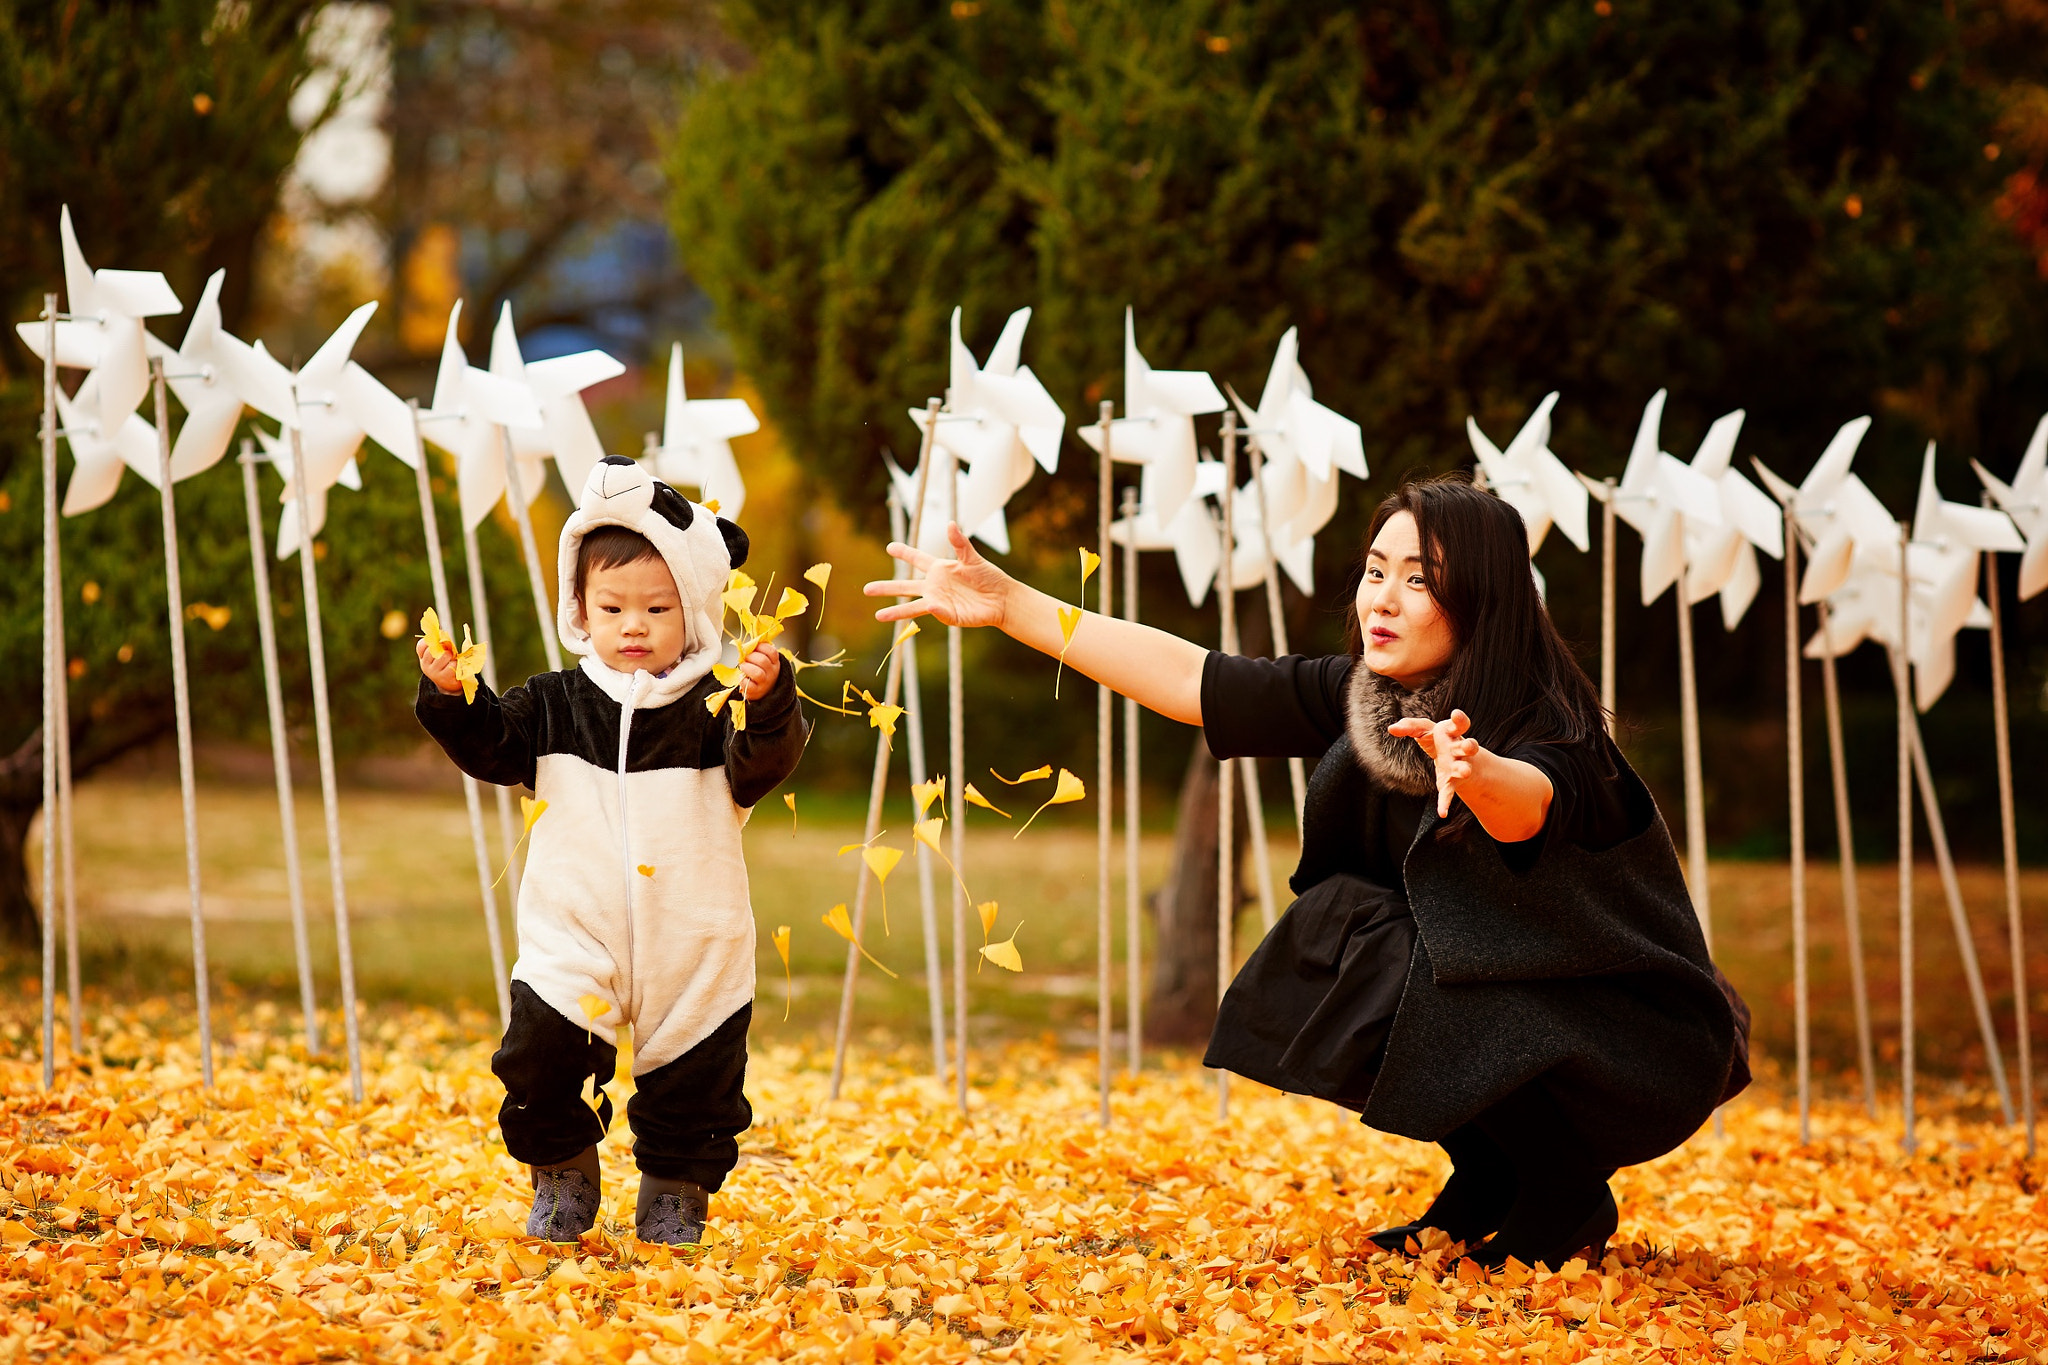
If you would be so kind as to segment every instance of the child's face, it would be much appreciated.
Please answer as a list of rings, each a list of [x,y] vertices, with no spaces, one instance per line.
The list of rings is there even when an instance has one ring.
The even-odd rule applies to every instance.
[[[678,663],[686,643],[687,631],[677,586],[664,560],[653,555],[619,566],[589,570],[584,585],[584,614],[598,659],[625,674],[638,670],[660,675]]]

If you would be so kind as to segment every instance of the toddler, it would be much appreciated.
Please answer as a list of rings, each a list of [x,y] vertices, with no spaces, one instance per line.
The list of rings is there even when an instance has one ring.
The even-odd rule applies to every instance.
[[[632,1025],[635,1092],[626,1109],[641,1178],[635,1224],[642,1240],[675,1244],[699,1242],[709,1201],[737,1160],[737,1136],[752,1120],[743,1085],[754,982],[755,930],[740,832],[753,806],[793,772],[808,736],[789,671],[772,648],[758,645],[740,664],[745,728],[736,728],[730,704],[711,715],[706,702],[724,688],[710,672],[722,652],[720,595],[748,552],[745,532],[653,478],[633,460],[612,456],[594,468],[560,537],[558,633],[579,666],[538,675],[498,696],[482,685],[466,704],[451,655],[418,645],[424,679],[415,709],[422,724],[461,769],[482,782],[529,786],[548,807],[533,825],[517,899],[518,955],[511,982],[512,1018],[492,1067],[507,1089],[499,1120],[509,1153],[531,1167],[535,1195],[528,1235],[571,1241],[593,1225],[601,1202],[597,1145],[609,1127],[618,1026]],[[583,1097],[591,1079],[597,1110]]]

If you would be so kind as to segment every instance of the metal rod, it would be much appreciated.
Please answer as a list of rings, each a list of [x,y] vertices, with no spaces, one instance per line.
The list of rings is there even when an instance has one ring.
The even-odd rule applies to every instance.
[[[933,1074],[941,1088],[946,1084],[947,1027],[944,983],[931,851],[921,840],[914,840],[926,974]],[[909,775],[913,788],[924,783],[928,775],[923,728],[923,714],[916,639],[913,635],[900,646],[905,655],[904,687],[908,741]],[[907,533],[906,518],[899,494],[892,482],[887,499],[891,538],[900,542]],[[907,566],[894,560],[894,577],[904,578]],[[958,819],[962,812],[948,807],[947,814]]]
[[[1992,1018],[1974,940],[1937,799],[1917,716],[1912,721],[1912,755],[1920,798],[1966,982],[2005,1124],[2012,1124],[2015,1116],[1996,1028]]]
[[[306,614],[306,623],[331,894],[336,934],[346,1052],[350,1070],[352,1099],[359,1104],[364,1100],[352,949],[347,903],[324,647],[324,636],[319,603],[315,545],[306,491],[308,486],[301,432],[296,426],[289,431],[293,463],[293,488],[299,511],[299,544],[297,548]]]
[[[1823,598],[1817,605],[1821,636],[1826,645],[1822,655],[1822,676],[1841,883],[1859,1067],[1867,1115],[1874,1119],[1878,1113],[1872,1028],[1861,930],[1860,907],[1837,674],[1827,602]]]
[[[1112,897],[1112,872],[1115,692],[1105,683],[1097,683],[1097,1015],[1099,1122],[1106,1129],[1112,1120],[1110,1096],[1113,1067],[1114,963]],[[1115,617],[1113,586],[1115,559],[1111,539],[1113,479],[1109,434],[1113,417],[1113,402],[1102,399],[1099,411],[1103,441],[1098,463],[1097,534],[1099,553],[1098,607],[1103,618]],[[1086,607],[1085,590],[1078,606]]]
[[[1903,523],[1898,527],[1900,612],[1898,646],[1890,652],[1897,712],[1898,886],[1902,1128],[1902,1150],[1909,1156],[1916,1152],[1914,965],[1914,898],[1912,880],[1913,849],[1912,711],[1906,642],[1909,638],[1910,586],[1907,558],[1909,530]]]
[[[484,919],[494,988],[500,1009],[502,1027],[510,1028],[511,1000],[501,927],[498,919],[478,782],[465,772],[461,777]],[[407,400],[412,426],[415,481],[436,609],[446,631],[454,631],[454,617],[433,498],[427,452],[420,428],[421,416],[417,400]]]
[[[82,1052],[81,970],[77,915],[75,842],[67,664],[58,669],[54,755],[57,779],[57,821],[64,928],[67,1009],[70,1047],[74,1061]],[[55,589],[56,634],[60,658],[67,653],[60,543]]]
[[[1704,809],[1691,604],[1688,598],[1688,574],[1681,564],[1676,583],[1680,661],[1681,732],[1689,890],[1710,955],[1713,947],[1713,938]]]
[[[1990,646],[1993,689],[1995,738],[2001,815],[2002,845],[2009,949],[2012,971],[2020,1093],[2027,1157],[2031,1160],[2036,1155],[2036,1129],[2024,933],[2021,908],[2010,734],[2003,640],[2001,593],[1995,554],[1984,553],[1986,592],[1990,607]]]
[[[1230,760],[1220,760],[1218,766],[1218,829],[1217,956],[1219,1008],[1229,983],[1234,965],[1233,939],[1237,885],[1234,849],[1235,768]],[[1217,581],[1222,653],[1236,654],[1237,635],[1231,562],[1234,548],[1234,493],[1237,433],[1236,411],[1226,408],[1222,424],[1223,479],[1220,564]],[[1217,1071],[1218,1119],[1228,1118],[1229,1072]]]
[[[43,1084],[46,1091],[54,1086],[56,1035],[55,1013],[57,906],[57,778],[54,749],[58,720],[58,696],[66,667],[58,617],[59,559],[55,398],[56,294],[45,294],[44,411],[42,430],[42,467],[44,528],[42,753],[41,762],[43,827],[41,856],[42,1010],[41,1035]]]
[[[477,636],[488,644],[483,659],[482,673],[485,683],[495,692],[500,692],[496,667],[497,641],[493,634],[476,527],[465,523],[463,530],[466,575]],[[517,822],[514,817],[512,793],[508,787],[494,784],[493,789],[504,861],[508,904],[511,908],[516,939],[521,880],[518,852]]]
[[[1263,573],[1273,657],[1282,658],[1290,653],[1276,553],[1262,478],[1263,453],[1257,440],[1248,444],[1250,480],[1260,488],[1260,523],[1265,550]],[[1302,837],[1306,794],[1306,767],[1300,755],[1290,755],[1286,761],[1298,838]],[[1272,925],[1271,907],[1262,901],[1262,909],[1267,911],[1267,929]],[[1263,824],[1259,832],[1263,843]],[[1262,882],[1267,875],[1261,871]]]
[[[1611,477],[1605,480],[1606,495],[1602,500],[1601,659],[1600,680],[1600,699],[1610,739],[1614,737],[1616,726],[1614,717],[1616,701],[1616,604],[1615,589],[1616,579],[1617,481]]]
[[[273,607],[273,595],[268,569],[268,548],[263,529],[256,456],[252,441],[244,437],[238,462],[241,467],[260,643],[263,660],[267,713],[277,797],[306,1048],[310,1057],[322,1051],[306,919],[293,790]]]
[[[1810,1143],[1811,1077],[1809,1003],[1809,954],[1806,893],[1806,851],[1800,637],[1798,594],[1798,536],[1790,503],[1784,507],[1784,587],[1788,776],[1788,806],[1790,829],[1790,878],[1794,976],[1796,1080],[1801,1145]]]
[[[499,426],[499,433],[506,463],[506,497],[519,531],[522,553],[533,598],[541,640],[550,671],[557,672],[563,668],[554,615],[550,608],[528,504],[522,488],[509,428]]]
[[[955,875],[949,887],[954,966],[955,1084],[957,1105],[963,1117],[968,1111],[968,921],[969,905],[963,877],[966,864],[966,803],[962,794],[966,780],[964,712],[964,633],[960,627],[949,627],[947,637],[948,756],[952,773],[949,805],[955,817],[949,836]],[[949,448],[934,446],[933,456],[938,460],[946,518],[949,526],[958,521],[958,458]]]
[[[835,1033],[834,1058],[829,1087],[829,1099],[836,1100],[840,1093],[851,1026],[854,996],[861,953],[859,943],[863,931],[871,875],[865,863],[857,860],[857,880],[851,924],[855,941],[849,942]],[[933,453],[933,436],[941,400],[930,399],[919,458],[909,544],[916,546],[921,540],[926,490]],[[878,832],[886,786],[891,745],[888,730],[877,728],[876,751],[873,767],[863,843],[872,843]],[[882,703],[893,706],[901,688],[903,657],[901,650],[890,651]]]
[[[1136,1076],[1142,1064],[1142,982],[1140,852],[1140,753],[1139,706],[1135,699],[1126,696],[1123,706],[1123,741],[1124,775],[1126,970],[1128,1064],[1130,1074]],[[1136,487],[1126,484],[1120,509],[1131,533],[1123,548],[1125,620],[1134,624],[1139,620],[1138,550],[1136,546],[1135,523],[1138,503]]]
[[[194,966],[195,996],[198,1007],[202,1078],[207,1088],[213,1085],[213,1066],[209,983],[198,849],[197,817],[188,673],[184,637],[184,618],[173,482],[171,477],[167,393],[161,356],[150,359],[154,393],[168,613],[174,692],[174,703]]]

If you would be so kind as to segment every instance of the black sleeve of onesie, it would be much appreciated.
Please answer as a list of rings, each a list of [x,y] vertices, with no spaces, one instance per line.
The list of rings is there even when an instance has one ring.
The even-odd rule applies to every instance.
[[[795,770],[806,745],[810,729],[795,695],[795,670],[785,662],[769,692],[746,707],[746,729],[734,730],[729,707],[724,713],[723,760],[734,802],[742,808],[752,808]]]
[[[505,786],[533,786],[536,769],[534,734],[538,721],[539,701],[528,685],[514,686],[501,698],[479,680],[474,702],[466,702],[461,693],[445,694],[423,677],[415,707],[419,722],[461,770],[479,781]]]
[[[1255,658],[1210,652],[1205,661],[1201,683],[1201,705],[1205,738],[1212,755],[1219,757],[1320,757],[1345,730],[1345,694],[1354,662],[1353,656]]]

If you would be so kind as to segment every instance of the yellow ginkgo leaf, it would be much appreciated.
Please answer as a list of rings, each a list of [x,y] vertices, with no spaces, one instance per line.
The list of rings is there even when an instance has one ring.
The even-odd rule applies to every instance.
[[[786,978],[785,1021],[789,1018],[790,1004],[793,999],[793,980],[790,963],[790,948],[791,930],[789,925],[779,925],[772,934],[772,941],[784,965]]]
[[[824,601],[833,566],[827,562],[812,565],[803,572],[803,578],[814,585],[818,591],[818,624],[822,624]]]
[[[852,709],[833,705],[823,702],[804,691],[801,686],[796,686],[796,693],[800,698],[822,709],[846,716],[851,716],[859,714]]]
[[[464,625],[463,630],[463,646],[456,658],[456,676],[464,691],[466,704],[473,704],[479,678],[483,670],[487,645],[483,642],[472,642],[469,625]]]
[[[998,915],[998,902],[992,900],[980,903],[976,908],[980,919],[986,941],[994,926]]]
[[[1084,591],[1089,579],[1099,567],[1101,557],[1084,547],[1080,547],[1079,552],[1082,572],[1081,580]]]
[[[785,586],[774,612],[775,619],[784,620],[800,615],[808,609],[809,601],[804,595]]]
[[[726,587],[727,591],[743,589],[750,590],[756,587],[756,580],[742,570],[736,568],[730,571]]]
[[[740,616],[743,622],[747,622],[751,614],[755,589],[750,581],[746,587],[731,587],[721,594],[721,602],[730,610]]]
[[[944,791],[945,781],[943,775],[926,781],[913,784],[912,791],[919,816],[923,816]]]
[[[640,875],[647,878],[653,878],[656,872],[656,866],[644,865],[637,865],[637,870]]]
[[[714,716],[718,715],[737,689],[737,684],[730,685],[706,698],[705,703],[708,713]]]
[[[718,499],[712,498],[705,501],[702,505],[708,511],[715,516],[719,514],[722,509],[722,504]]]
[[[537,821],[548,808],[548,802],[544,799],[521,796],[520,803],[524,819],[522,833],[509,853],[506,864],[492,884],[494,888],[508,875],[513,860]]]
[[[741,680],[742,675],[737,667],[720,663],[716,663],[712,665],[711,671],[716,681],[722,685],[729,688],[738,684]]]
[[[1017,832],[1017,837],[1028,828],[1037,815],[1050,806],[1075,802],[1085,799],[1087,790],[1081,779],[1068,770],[1061,768],[1058,773],[1055,793],[1039,807]]]
[[[426,609],[421,618],[421,631],[430,652],[454,652],[453,642],[443,632],[436,609],[430,606]]]
[[[880,673],[882,668],[904,642],[919,633],[919,627],[917,621],[911,621],[901,629],[877,666],[876,673]]]
[[[585,993],[577,999],[579,1007],[589,1022],[595,1022],[611,1010],[611,1003],[604,998],[593,993]]]
[[[970,782],[963,788],[962,797],[967,803],[987,809],[1007,820],[1013,817],[993,804]]]
[[[863,861],[876,878],[882,892],[881,905],[885,936],[890,934],[886,896],[886,879],[903,857],[902,850],[887,846],[871,845],[863,847],[862,856]]]
[[[1015,945],[1017,931],[1014,930],[1009,939],[984,945],[979,951],[983,957],[1001,967],[1014,972],[1020,972],[1024,969],[1021,957]]]
[[[794,792],[785,792],[783,798],[785,803],[792,815],[792,837],[796,837],[797,829],[797,800]]]
[[[1044,765],[1022,773],[1015,778],[1007,778],[993,768],[989,769],[991,775],[1007,785],[1015,786],[1052,777],[1055,771],[1051,765]]]
[[[854,946],[865,958],[893,979],[897,979],[897,974],[869,953],[856,937],[844,903],[838,903],[821,920],[825,924]]]
[[[1055,694],[1057,699],[1059,692],[1060,681],[1063,674],[1064,658],[1084,613],[1081,608],[1062,605],[1056,609],[1062,635],[1062,645],[1056,669],[1056,683]]]
[[[917,822],[913,828],[914,838],[928,847],[943,858],[944,854],[939,841],[945,822],[944,817],[935,817]]]
[[[743,696],[732,698],[729,708],[729,713],[734,732],[744,732],[747,727],[747,704]]]

